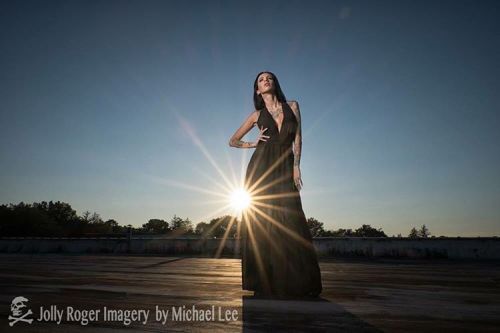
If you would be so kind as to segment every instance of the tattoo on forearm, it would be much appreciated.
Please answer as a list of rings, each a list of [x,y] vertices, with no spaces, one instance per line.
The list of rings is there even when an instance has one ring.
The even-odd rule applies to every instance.
[[[301,142],[300,138],[297,138],[294,143],[294,148],[293,152],[294,156],[294,166],[300,166],[301,150]]]
[[[294,166],[300,166],[300,159],[301,155],[300,153],[300,149],[298,149],[296,148],[294,152]]]
[[[301,128],[301,120],[299,108],[297,103],[296,102],[294,111],[298,123],[297,130],[294,142],[293,152],[294,156],[294,166],[300,167],[301,152],[302,143]]]
[[[242,148],[252,148],[252,144],[249,142],[245,142],[240,140],[236,140],[232,142],[235,147]]]

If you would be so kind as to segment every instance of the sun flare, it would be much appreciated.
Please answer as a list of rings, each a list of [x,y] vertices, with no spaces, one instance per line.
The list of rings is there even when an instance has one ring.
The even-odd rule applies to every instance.
[[[251,201],[251,197],[249,193],[244,189],[243,188],[239,188],[234,190],[233,191],[230,195],[230,202],[231,206],[235,211],[240,212],[250,206]]]

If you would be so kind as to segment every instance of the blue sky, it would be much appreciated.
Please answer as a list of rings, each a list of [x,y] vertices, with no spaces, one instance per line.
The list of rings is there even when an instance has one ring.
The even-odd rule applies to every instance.
[[[275,72],[288,99],[300,101],[304,130],[302,168],[304,186],[302,197],[305,214],[324,222],[327,229],[356,228],[365,223],[384,230],[388,234],[408,234],[411,227],[426,224],[433,235],[464,236],[500,235],[500,117],[499,113],[500,5],[494,1],[46,1],[3,1],[0,6],[0,167],[0,204],[55,200],[68,201],[79,214],[86,210],[98,212],[104,219],[115,218],[119,223],[140,226],[151,218],[189,217],[193,222],[208,221],[222,205],[215,196],[174,184],[178,183],[216,192],[223,178],[206,156],[210,156],[229,179],[233,168],[238,178],[253,152],[228,147],[228,139],[252,110],[252,85],[256,74],[263,69]],[[204,154],[193,138],[198,138],[205,149]],[[251,132],[246,140],[254,139],[257,132]]]

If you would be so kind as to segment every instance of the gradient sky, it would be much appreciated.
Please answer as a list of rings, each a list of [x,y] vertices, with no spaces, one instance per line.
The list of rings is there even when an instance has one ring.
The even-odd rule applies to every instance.
[[[287,99],[299,101],[303,118],[302,197],[305,214],[324,222],[327,229],[356,228],[367,223],[388,233],[407,235],[412,226],[427,225],[434,236],[500,236],[500,3],[496,1],[88,1],[2,1],[0,5],[0,204],[57,200],[70,203],[79,214],[86,210],[98,212],[103,219],[115,219],[121,224],[141,225],[151,218],[189,217],[195,224],[220,215],[216,196],[176,185],[182,184],[217,192],[224,179],[207,157],[211,158],[226,177],[241,176],[253,150],[229,148],[227,140],[253,110],[252,85],[258,71],[269,70],[277,74]],[[256,137],[256,129],[245,138],[248,142]]]

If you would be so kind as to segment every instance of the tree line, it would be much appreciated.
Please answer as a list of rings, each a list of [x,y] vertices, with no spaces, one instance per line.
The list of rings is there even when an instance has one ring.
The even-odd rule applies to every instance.
[[[189,236],[217,238],[224,237],[235,238],[238,232],[236,220],[233,216],[226,215],[212,219],[208,222],[200,222],[195,225],[189,218],[182,218],[175,215],[168,221],[161,219],[151,219],[140,227],[134,227],[130,225],[121,225],[114,219],[103,220],[96,212],[85,211],[80,217],[70,204],[63,202],[43,201],[39,203],[27,204],[22,201],[18,204],[0,205],[0,237],[66,237],[111,236],[122,235],[129,232],[140,235],[155,234],[162,234],[172,236]],[[325,230],[323,222],[311,217],[307,219],[307,223],[313,237],[388,237],[381,228],[377,229],[365,224],[355,230],[349,229]],[[424,224],[420,230],[412,228],[408,237],[413,238],[427,237],[431,234]]]

